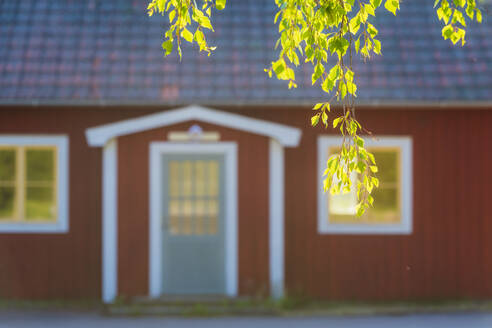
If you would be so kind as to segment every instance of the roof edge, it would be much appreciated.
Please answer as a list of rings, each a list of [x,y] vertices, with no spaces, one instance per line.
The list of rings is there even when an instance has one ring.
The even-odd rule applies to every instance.
[[[140,101],[134,100],[127,101],[115,100],[49,100],[20,100],[9,99],[5,100],[0,100],[0,107],[11,106],[29,106],[34,107],[57,106],[61,107],[66,106],[82,107],[87,106],[107,107],[130,106],[174,106],[178,107],[189,106],[190,102],[172,102],[152,101],[144,100]],[[391,107],[435,107],[436,109],[443,108],[452,108],[469,107],[481,109],[492,109],[492,98],[491,100],[469,101],[461,100],[425,101],[403,100],[399,101],[389,100],[360,101],[354,105],[358,106],[384,108]],[[311,100],[303,100],[287,102],[283,99],[278,99],[255,101],[237,101],[233,103],[229,101],[209,101],[201,103],[204,106],[252,106],[277,107],[298,107],[313,106],[315,103],[324,101],[327,99],[319,99],[315,98]],[[333,106],[338,105],[334,102]]]

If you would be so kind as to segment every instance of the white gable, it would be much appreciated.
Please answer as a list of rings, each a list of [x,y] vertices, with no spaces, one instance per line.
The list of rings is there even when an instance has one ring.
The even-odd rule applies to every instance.
[[[282,145],[288,147],[294,147],[298,146],[301,135],[301,130],[290,126],[252,118],[193,105],[186,107],[144,116],[86,129],[86,134],[89,145],[95,147],[102,147],[113,138],[140,132],[152,129],[175,124],[191,120],[196,120],[261,135],[267,136],[276,140]]]

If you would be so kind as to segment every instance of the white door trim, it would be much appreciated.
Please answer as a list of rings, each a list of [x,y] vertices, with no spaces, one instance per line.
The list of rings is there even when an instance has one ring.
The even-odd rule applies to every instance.
[[[275,299],[279,299],[283,297],[284,289],[284,148],[276,139],[270,139],[269,146],[269,262],[270,284],[270,296]]]
[[[103,147],[103,157],[102,205],[102,298],[104,303],[110,303],[114,301],[117,295],[117,286],[118,276],[117,272],[118,254],[117,242],[118,238],[117,201],[118,194],[117,190],[118,188],[117,171],[118,167],[117,152],[117,139],[112,139]]]
[[[225,227],[225,260],[226,294],[231,297],[237,296],[238,290],[238,233],[237,196],[238,192],[237,183],[237,145],[233,142],[220,142],[207,144],[193,143],[159,142],[150,142],[149,197],[150,214],[149,231],[149,295],[153,298],[159,297],[162,293],[162,236],[161,222],[162,212],[162,189],[161,154],[224,154],[225,158]]]

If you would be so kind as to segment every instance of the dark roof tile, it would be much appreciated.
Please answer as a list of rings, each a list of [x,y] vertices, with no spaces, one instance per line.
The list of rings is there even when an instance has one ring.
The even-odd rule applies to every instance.
[[[277,28],[272,24],[276,9],[273,0],[245,0],[228,2],[226,10],[213,16],[217,33],[208,35],[209,43],[219,46],[211,57],[197,53],[196,46],[184,45],[181,64],[175,54],[165,58],[160,47],[166,18],[159,16],[148,18],[145,11],[148,0],[118,1],[82,0],[52,1],[48,0],[0,1],[0,101],[17,101],[29,103],[36,100],[63,102],[81,101],[90,102],[111,101],[117,103],[189,103],[193,102],[216,103],[285,103],[310,102],[326,98],[318,87],[311,87],[311,68],[306,66],[296,70],[300,88],[288,91],[287,84],[267,77],[263,70],[275,57],[276,52],[273,48],[277,38]],[[440,25],[436,20],[434,11],[427,0],[403,1],[397,19],[382,9],[375,23],[379,28],[383,55],[365,64],[354,62],[359,86],[359,101],[411,101],[492,100],[492,51],[491,26],[486,17],[482,25],[470,24],[465,47],[452,46],[440,37]]]

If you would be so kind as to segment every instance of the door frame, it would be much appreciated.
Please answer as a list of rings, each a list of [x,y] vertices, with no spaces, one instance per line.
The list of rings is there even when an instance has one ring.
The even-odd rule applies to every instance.
[[[226,295],[230,297],[237,296],[238,290],[238,233],[237,196],[238,192],[237,183],[237,144],[233,142],[199,143],[164,142],[151,142],[149,146],[149,207],[150,211],[149,222],[149,297],[154,298],[160,297],[163,289],[162,262],[163,233],[161,228],[162,206],[162,155],[169,154],[215,154],[224,155],[225,195],[224,213],[225,233],[224,239],[225,243],[225,285]]]

